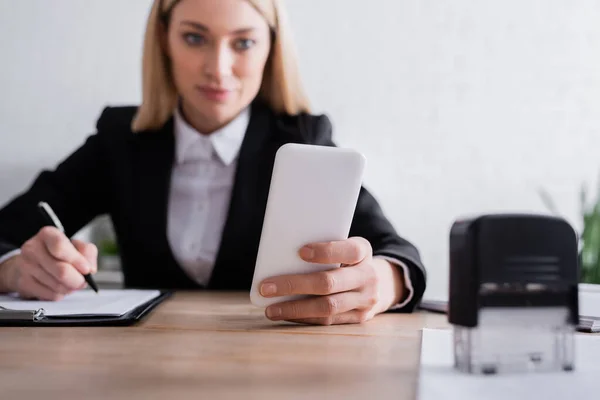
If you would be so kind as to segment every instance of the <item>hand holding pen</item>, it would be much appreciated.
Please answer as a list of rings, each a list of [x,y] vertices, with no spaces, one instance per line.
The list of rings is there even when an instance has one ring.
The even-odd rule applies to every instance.
[[[41,202],[37,205],[46,220],[48,224],[56,228],[61,232],[64,237],[65,233],[65,230],[62,224],[48,203]],[[73,254],[70,259],[75,263],[83,263],[78,269],[76,265],[73,265],[82,273],[85,280],[94,291],[98,294],[98,288],[93,279],[91,274],[93,269],[90,267],[86,268],[85,263],[82,258]],[[82,247],[87,247],[87,244],[84,243]],[[97,259],[97,248],[96,250],[95,255]],[[96,264],[96,260],[94,260],[94,264]],[[68,246],[65,244],[66,247],[70,247]],[[68,249],[63,249],[66,251]]]
[[[50,207],[45,203],[40,203],[38,212],[45,216],[48,226],[43,227],[37,234],[25,242],[21,248],[21,253],[4,262],[0,271],[0,291],[19,293],[20,297],[52,301],[60,300],[65,296],[86,286],[86,280],[93,289],[98,290],[90,275],[97,271],[97,249],[95,245],[77,240],[71,240],[65,235],[62,225]]]

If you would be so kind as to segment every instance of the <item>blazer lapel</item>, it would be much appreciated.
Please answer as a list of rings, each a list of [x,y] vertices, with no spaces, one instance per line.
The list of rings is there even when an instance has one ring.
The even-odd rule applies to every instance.
[[[269,140],[273,130],[272,123],[273,119],[270,111],[267,106],[259,102],[255,102],[252,106],[250,122],[240,150],[231,200],[218,254],[209,285],[210,289],[220,289],[245,290],[249,288],[253,274],[255,260],[258,248],[276,149],[271,149],[273,142]]]
[[[137,134],[133,139],[134,150],[133,155],[132,194],[133,200],[129,214],[133,216],[131,225],[136,227],[131,236],[152,257],[152,261],[137,269],[148,278],[157,281],[158,286],[164,284],[170,287],[198,287],[185,274],[176,262],[168,242],[167,234],[168,212],[168,202],[175,148],[175,141],[173,131],[173,118],[161,129],[154,132],[145,132]]]

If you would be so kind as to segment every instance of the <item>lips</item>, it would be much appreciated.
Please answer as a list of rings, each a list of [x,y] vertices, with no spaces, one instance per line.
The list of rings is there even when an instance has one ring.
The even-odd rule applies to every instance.
[[[197,86],[197,90],[207,99],[211,101],[221,102],[225,101],[230,97],[233,92],[233,90],[223,88],[219,88],[207,86]]]

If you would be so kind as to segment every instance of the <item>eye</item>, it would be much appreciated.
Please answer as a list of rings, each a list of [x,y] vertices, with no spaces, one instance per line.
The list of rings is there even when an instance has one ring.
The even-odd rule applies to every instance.
[[[234,48],[239,51],[243,51],[247,50],[256,44],[255,40],[249,39],[239,39],[234,42]]]
[[[203,35],[196,33],[185,33],[184,35],[183,33],[183,38],[188,45],[193,46],[198,46],[203,44],[207,41]]]

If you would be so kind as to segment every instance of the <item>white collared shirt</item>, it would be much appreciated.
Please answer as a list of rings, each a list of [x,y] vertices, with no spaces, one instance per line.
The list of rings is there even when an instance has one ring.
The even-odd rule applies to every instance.
[[[201,134],[188,124],[177,109],[174,116],[174,126],[176,145],[175,164],[173,168],[169,205],[168,238],[171,249],[177,261],[190,278],[201,285],[206,285],[210,279],[219,247],[228,209],[235,176],[237,157],[249,123],[250,112],[247,108],[234,120],[224,127],[208,136]],[[392,309],[400,308],[412,300],[414,291],[407,266],[397,260],[384,257],[389,261],[401,267],[408,296]]]
[[[219,247],[221,237],[227,216],[233,186],[238,154],[248,126],[250,117],[250,109],[246,109],[228,125],[209,135],[203,135],[188,124],[178,110],[174,113],[175,161],[173,166],[169,199],[167,232],[169,244],[176,260],[191,279],[201,285],[207,285],[211,275]]]

